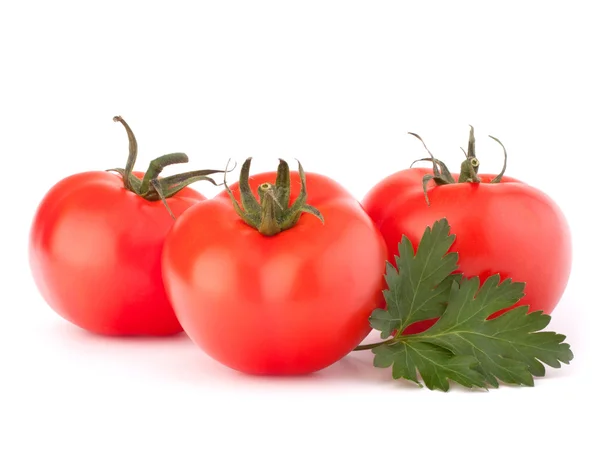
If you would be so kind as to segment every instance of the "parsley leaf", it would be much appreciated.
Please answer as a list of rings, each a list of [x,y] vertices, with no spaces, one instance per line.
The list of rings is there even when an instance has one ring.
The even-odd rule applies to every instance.
[[[372,313],[370,320],[372,328],[381,331],[381,338],[388,338],[394,331],[403,332],[406,327],[416,321],[439,317],[444,312],[448,294],[451,284],[461,275],[451,275],[457,268],[458,253],[447,253],[456,237],[449,234],[450,228],[446,218],[434,224],[433,228],[427,227],[415,255],[411,241],[404,235],[399,246],[399,254],[396,258],[397,270],[391,263],[387,264],[385,277],[388,289],[384,290],[384,296],[387,303],[387,310],[377,309]]]
[[[370,319],[372,328],[382,331],[382,338],[387,338],[395,331],[394,337],[374,346],[374,366],[384,368],[391,366],[393,379],[404,378],[420,385],[418,374],[427,388],[448,391],[450,380],[466,387],[497,388],[500,382],[530,386],[534,386],[533,378],[545,375],[545,365],[558,368],[574,359],[565,335],[542,331],[549,323],[552,317],[539,311],[529,313],[526,306],[516,307],[491,320],[487,318],[500,310],[510,308],[523,297],[525,284],[507,279],[501,282],[499,275],[492,275],[481,285],[478,276],[468,279],[459,274],[451,274],[456,268],[457,257],[448,251],[454,239],[446,220],[442,219],[426,230],[415,255],[409,240],[404,237],[399,247],[400,256],[396,260],[398,269],[388,265],[386,280],[389,287],[385,292],[387,310],[374,310]],[[403,328],[416,321],[433,317],[440,317],[431,328],[419,334],[401,335]]]
[[[372,350],[375,354],[374,363],[375,367],[385,368],[391,366],[393,379],[405,378],[421,385],[415,372],[419,371],[427,387],[431,389],[440,389],[446,391],[450,388],[447,380],[452,380],[466,387],[485,387],[485,380],[481,373],[476,369],[478,362],[473,356],[455,355],[450,351],[431,343],[423,342],[401,342],[393,344],[377,346]]]

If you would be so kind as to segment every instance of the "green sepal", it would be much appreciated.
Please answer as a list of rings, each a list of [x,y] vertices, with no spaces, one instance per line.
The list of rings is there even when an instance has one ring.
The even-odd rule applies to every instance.
[[[426,145],[422,138],[417,134],[410,132],[408,133],[420,140],[430,157],[423,158],[413,161],[410,167],[412,168],[415,163],[423,161],[428,161],[432,163],[433,171],[433,175],[424,175],[422,182],[423,190],[426,201],[429,206],[430,202],[427,192],[427,185],[432,179],[438,186],[457,183],[453,176],[443,161],[436,159]],[[481,179],[478,175],[480,164],[475,151],[475,141],[474,128],[470,125],[469,139],[468,144],[468,152],[461,147],[461,149],[465,155],[465,160],[461,162],[460,172],[458,179],[458,183],[481,183]],[[504,153],[504,158],[503,167],[500,173],[489,182],[492,183],[500,183],[506,170],[507,162],[507,153],[503,144],[496,138],[490,135],[490,137],[501,145]]]
[[[190,161],[187,155],[183,153],[174,153],[170,154],[164,155],[151,161],[147,170],[144,175],[140,189],[140,195],[146,194],[151,187],[150,182],[158,177],[159,175],[167,166],[180,163],[186,163]]]
[[[498,143],[499,143],[503,150],[504,156],[503,167],[500,173],[489,182],[491,183],[500,183],[504,174],[506,170],[507,164],[507,152],[505,147],[499,139],[490,135],[489,137],[491,138]]]
[[[247,158],[241,169],[239,182],[240,198],[243,205],[239,204],[225,181],[224,185],[235,210],[242,220],[265,236],[273,236],[291,228],[297,223],[303,213],[312,214],[324,222],[324,218],[318,209],[306,203],[307,198],[306,177],[304,170],[300,162],[298,162],[298,170],[301,182],[301,190],[295,201],[290,205],[290,173],[289,166],[286,161],[280,158],[275,183],[263,183],[258,186],[258,200],[251,189],[249,183],[250,166],[252,158]]]
[[[174,217],[166,200],[194,182],[204,180],[216,185],[216,181],[206,175],[217,173],[225,173],[229,170],[202,170],[183,173],[159,179],[160,174],[167,166],[180,163],[187,163],[189,160],[187,155],[183,153],[172,153],[164,155],[151,161],[142,180],[133,174],[133,169],[137,158],[138,150],[137,140],[131,129],[122,117],[116,115],[113,120],[122,124],[126,131],[129,142],[129,153],[126,168],[115,168],[107,170],[116,172],[123,178],[124,188],[149,201],[156,201],[161,200],[166,207],[170,215]]]
[[[288,163],[281,158],[277,171],[275,186],[275,194],[279,204],[281,207],[286,208],[289,206],[290,202],[291,188],[290,171]]]
[[[427,161],[432,162],[433,170],[433,175],[429,174],[424,175],[422,181],[423,191],[427,205],[430,205],[430,203],[427,191],[427,186],[430,180],[433,180],[438,186],[455,183],[455,180],[445,164],[441,161],[435,158],[430,150],[429,150],[424,141],[418,134],[411,132],[407,133],[419,139],[430,156],[430,158],[423,158],[413,162],[410,167],[412,167],[416,162],[423,161]]]
[[[415,163],[425,161],[431,162],[437,164],[441,170],[440,177],[435,177],[437,185],[456,183],[455,179],[444,162],[434,158],[423,158],[416,160],[411,163],[411,168]]]

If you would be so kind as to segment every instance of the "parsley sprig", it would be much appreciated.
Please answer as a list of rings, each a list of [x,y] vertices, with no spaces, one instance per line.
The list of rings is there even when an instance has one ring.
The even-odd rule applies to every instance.
[[[497,388],[500,383],[534,386],[534,378],[545,375],[545,364],[556,369],[573,360],[573,354],[563,335],[543,330],[552,318],[541,311],[528,312],[528,306],[517,306],[494,318],[488,318],[499,311],[510,308],[524,296],[525,284],[507,279],[501,281],[498,274],[490,276],[481,285],[479,277],[468,278],[457,272],[458,256],[457,252],[448,252],[455,238],[446,219],[441,219],[426,229],[415,253],[411,241],[405,236],[401,240],[395,267],[388,263],[386,274],[387,288],[384,292],[387,309],[375,309],[370,318],[371,327],[381,332],[382,342],[356,349],[371,348],[374,355],[374,366],[384,368],[391,367],[393,379],[405,378],[422,386],[421,379],[427,388],[448,391],[450,380],[469,388]],[[407,326],[415,322],[438,317],[437,322],[424,332],[408,335],[401,334]]]

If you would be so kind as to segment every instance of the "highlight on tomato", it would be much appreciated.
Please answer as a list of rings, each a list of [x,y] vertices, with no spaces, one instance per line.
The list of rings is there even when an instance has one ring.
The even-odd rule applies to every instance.
[[[152,161],[145,173],[133,171],[137,156],[137,141],[131,129],[122,118],[117,116],[113,120],[124,125],[129,141],[129,155],[125,168],[118,168],[107,171],[89,171],[69,176],[53,186],[43,198],[35,214],[30,232],[29,259],[34,280],[43,297],[52,309],[66,320],[90,332],[107,335],[169,335],[179,333],[182,329],[166,296],[161,275],[161,254],[165,237],[174,223],[174,218],[206,197],[187,186],[195,181],[206,180],[216,184],[208,175],[222,171],[214,170],[192,171],[162,178],[158,176],[167,165],[188,162],[188,157],[182,153],[167,154]]]
[[[559,302],[564,292],[570,275],[572,255],[570,232],[566,219],[557,204],[545,193],[523,182],[505,175],[507,155],[504,145],[495,137],[489,136],[501,145],[504,152],[504,167],[498,175],[479,174],[479,160],[476,155],[474,131],[471,127],[467,151],[459,173],[451,173],[443,162],[435,158],[418,135],[410,133],[423,142],[430,157],[418,160],[432,162],[433,172],[423,168],[410,168],[392,174],[375,185],[367,194],[361,203],[382,234],[388,247],[388,259],[394,264],[394,255],[398,253],[398,245],[404,235],[415,245],[425,228],[441,218],[447,219],[457,240],[450,249],[459,253],[459,270],[467,277],[479,276],[482,282],[492,274],[500,273],[502,279],[509,278],[526,284],[525,296],[513,306],[529,306],[529,311],[541,311],[550,314]],[[434,324],[434,319],[407,327],[406,334],[419,332]],[[509,309],[493,314],[498,316]]]
[[[233,369],[252,374],[282,375],[311,373],[327,367],[351,352],[370,332],[369,317],[373,310],[384,305],[383,295],[386,249],[382,236],[356,199],[333,179],[314,173],[305,173],[299,162],[297,171],[291,172],[286,161],[280,160],[277,171],[250,176],[251,157],[242,166],[239,181],[212,199],[192,207],[179,217],[166,239],[163,254],[163,276],[166,289],[181,325],[192,340],[212,358]]]

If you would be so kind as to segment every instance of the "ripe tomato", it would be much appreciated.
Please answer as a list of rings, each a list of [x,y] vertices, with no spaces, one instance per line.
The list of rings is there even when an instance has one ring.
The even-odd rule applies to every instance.
[[[357,201],[341,186],[327,177],[311,173],[305,174],[309,206],[291,202],[303,198],[302,172],[290,172],[283,160],[278,172],[261,173],[248,179],[250,159],[242,167],[240,184],[231,185],[232,196],[238,203],[246,199],[245,208],[238,214],[227,191],[186,211],[178,220],[166,240],[163,255],[163,273],[166,289],[183,328],[193,341],[214,359],[234,369],[250,374],[300,374],[313,372],[328,366],[345,356],[364,339],[370,330],[368,318],[375,308],[382,307],[386,249],[382,237]],[[270,212],[276,220],[273,230],[264,226]],[[279,232],[289,215],[298,222]],[[291,194],[285,192],[291,182]],[[307,211],[298,218],[300,212],[293,209]]]
[[[57,183],[44,197],[36,212],[30,234],[29,258],[34,279],[42,295],[51,308],[65,319],[86,330],[104,335],[167,335],[182,332],[162,285],[160,261],[164,239],[174,222],[153,185],[149,185],[146,192],[137,194],[143,173],[135,172],[128,177],[133,189],[125,189],[123,176],[105,171],[91,171],[70,176]],[[173,214],[177,216],[206,197],[188,187],[175,191],[168,183],[189,184],[189,174],[185,174],[186,179],[170,177],[163,179],[162,191]],[[157,174],[164,165],[188,160],[185,155],[177,154],[155,160],[146,174]],[[123,122],[130,136],[132,147],[127,169],[116,169],[124,176],[134,165],[137,144],[128,126]]]
[[[426,202],[422,181],[424,176],[433,172],[423,168],[411,168],[390,175],[371,189],[363,200],[363,206],[383,234],[388,250],[388,260],[395,264],[394,255],[398,255],[398,244],[405,234],[416,247],[425,227],[442,218],[446,217],[456,238],[451,250],[459,253],[459,270],[467,277],[479,276],[482,282],[491,275],[499,273],[502,279],[507,278],[526,283],[525,296],[516,305],[528,305],[531,311],[552,312],[565,290],[571,269],[571,243],[569,229],[565,218],[558,206],[545,194],[539,190],[513,178],[502,176],[499,183],[491,183],[494,177],[487,174],[478,175],[480,182],[461,182],[436,186],[433,180],[427,181],[427,194],[430,204]],[[413,324],[407,328],[406,334],[422,331],[433,324],[435,320]],[[468,159],[473,159],[475,150],[470,147]],[[452,173],[455,181],[461,177]]]

